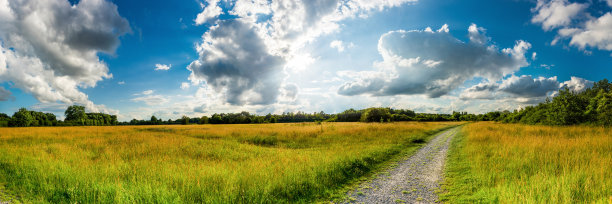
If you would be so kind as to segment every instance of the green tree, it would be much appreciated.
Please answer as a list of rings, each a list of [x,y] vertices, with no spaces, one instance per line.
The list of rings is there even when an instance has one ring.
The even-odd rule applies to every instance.
[[[156,125],[154,124],[158,124],[158,119],[153,115],[152,117],[151,115],[150,123]]]
[[[65,112],[66,119],[65,120],[65,121],[69,121],[76,122],[79,124],[84,125],[87,118],[87,116],[85,112],[85,108],[84,106],[72,105],[74,106],[69,106]]]
[[[116,115],[111,115],[110,118],[110,124],[113,125],[117,125],[118,122],[117,117]]]
[[[33,118],[30,112],[25,108],[20,108],[18,111],[13,114],[11,121],[11,126],[22,127],[26,127],[30,126],[33,122]]]
[[[549,105],[546,124],[553,125],[570,125],[577,124],[583,121],[585,111],[587,102],[578,94],[574,93],[566,88],[565,89],[559,90],[559,94],[553,98],[552,102]]]
[[[200,124],[208,124],[209,123],[208,118],[207,116],[202,116],[200,119]]]
[[[366,111],[362,114],[361,121],[364,122],[383,122],[388,121],[391,119],[391,115],[389,109],[387,108],[369,108],[365,110]]]
[[[600,89],[596,96],[590,100],[589,106],[587,108],[585,115],[595,121],[595,123],[608,126],[612,124],[612,91],[608,92],[607,93],[604,89]]]
[[[182,116],[181,120],[181,124],[185,125],[189,124],[189,122],[190,118],[186,116]]]

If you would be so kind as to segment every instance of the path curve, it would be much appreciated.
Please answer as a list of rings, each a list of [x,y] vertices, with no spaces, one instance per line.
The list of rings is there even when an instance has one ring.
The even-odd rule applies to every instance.
[[[461,127],[456,127],[438,134],[426,145],[420,149],[413,155],[397,163],[397,166],[385,172],[380,173],[373,180],[362,183],[357,189],[349,192],[347,196],[349,197],[348,203],[435,203],[439,201],[435,191],[439,189],[443,176],[443,170],[449,146],[452,139],[457,133]]]

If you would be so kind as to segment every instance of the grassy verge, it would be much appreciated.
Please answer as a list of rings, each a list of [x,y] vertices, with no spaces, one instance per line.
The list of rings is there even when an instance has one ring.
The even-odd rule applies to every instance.
[[[452,143],[445,171],[446,175],[441,201],[448,203],[612,203],[612,170],[612,135],[609,128],[576,126],[570,127],[559,127],[537,126],[480,122],[466,125]]]
[[[425,123],[407,122],[383,124],[371,123],[325,123],[321,125],[311,123],[289,124],[230,125],[97,127],[25,128],[6,128],[0,136],[0,181],[12,195],[22,196],[26,202],[47,203],[235,203],[284,203],[307,202],[327,198],[347,183],[366,174],[395,155],[401,154],[408,144],[421,141],[436,130],[458,123]]]

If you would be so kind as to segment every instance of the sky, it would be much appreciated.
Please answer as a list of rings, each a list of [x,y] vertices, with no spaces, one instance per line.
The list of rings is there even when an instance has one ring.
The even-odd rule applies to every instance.
[[[571,0],[448,0],[442,1],[420,0],[195,0],[172,1],[158,0],[139,1],[128,0],[0,0],[0,111],[10,115],[20,108],[54,113],[62,119],[67,105],[84,105],[89,112],[116,113],[121,121],[150,118],[175,119],[184,115],[194,117],[219,113],[247,111],[258,114],[291,112],[295,111],[337,113],[350,108],[385,107],[399,108],[431,113],[450,113],[457,110],[478,113],[500,110],[512,110],[536,104],[554,96],[561,87],[580,92],[603,78],[612,79],[612,0],[575,1]]]

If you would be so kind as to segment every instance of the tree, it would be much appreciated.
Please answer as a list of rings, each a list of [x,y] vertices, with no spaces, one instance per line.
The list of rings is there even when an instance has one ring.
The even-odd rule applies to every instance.
[[[70,106],[66,109],[65,114],[66,118],[65,121],[73,121],[79,123],[79,124],[84,125],[85,120],[87,119],[87,116],[85,112],[85,108],[84,106],[72,105],[74,106]]]
[[[362,114],[361,121],[364,122],[381,122],[390,121],[391,117],[391,116],[390,112],[388,108],[369,108]]]
[[[33,119],[30,112],[25,108],[21,108],[16,112],[13,114],[11,121],[11,126],[22,127],[26,127],[30,126],[33,122]]]
[[[596,96],[590,100],[590,102],[585,113],[590,119],[596,121],[596,123],[607,126],[612,125],[612,91],[606,93],[605,89],[600,89]]]
[[[559,91],[559,95],[555,96],[549,106],[548,118],[546,122],[547,124],[556,125],[570,125],[577,124],[583,121],[584,114],[586,107],[587,102],[582,100],[582,97],[566,88]]]
[[[209,121],[212,124],[219,124],[223,123],[223,121],[222,117],[218,114],[215,113]]]
[[[0,113],[0,127],[4,127],[8,126],[11,119],[11,117],[4,113]]]
[[[200,124],[208,124],[209,123],[208,118],[207,116],[202,116],[200,119]]]
[[[152,117],[151,115],[150,123],[153,124],[158,124],[158,119],[153,115]]]
[[[111,115],[110,118],[110,124],[113,125],[117,125],[118,122],[117,117],[116,115]]]
[[[181,119],[181,124],[185,125],[189,124],[189,122],[190,118],[186,116],[183,115]]]

